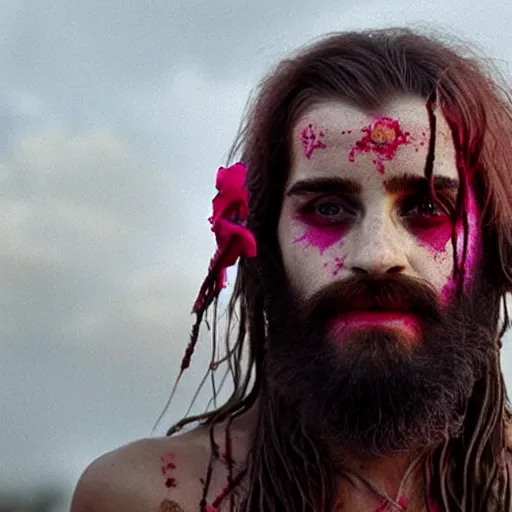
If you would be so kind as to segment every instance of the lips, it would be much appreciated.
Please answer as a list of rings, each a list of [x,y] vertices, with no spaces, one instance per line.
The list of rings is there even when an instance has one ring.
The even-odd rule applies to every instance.
[[[314,326],[323,326],[325,331],[345,337],[343,333],[348,331],[352,333],[357,330],[398,331],[402,334],[414,334],[415,340],[420,338],[425,327],[442,321],[443,315],[436,292],[421,280],[399,274],[392,274],[380,277],[355,275],[321,289],[307,301],[301,309],[301,314]]]
[[[334,338],[339,338],[351,331],[361,329],[368,329],[383,328],[395,330],[398,329],[407,331],[414,334],[418,333],[420,329],[420,322],[418,317],[405,309],[405,306],[403,310],[355,310],[341,314],[333,318],[328,324],[328,329]]]

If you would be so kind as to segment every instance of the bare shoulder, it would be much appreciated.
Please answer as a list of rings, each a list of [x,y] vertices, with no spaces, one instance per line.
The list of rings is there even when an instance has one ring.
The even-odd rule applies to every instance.
[[[199,427],[183,435],[172,437],[142,439],[121,447],[98,458],[88,466],[80,478],[74,493],[71,512],[157,512],[198,512],[203,494],[204,484],[211,453],[209,431],[204,427]],[[226,461],[222,457],[214,463],[207,501],[225,488],[227,479]],[[236,429],[233,432],[233,463],[234,471],[241,471],[246,450],[246,434]],[[225,430],[222,424],[216,428],[215,439],[221,454],[225,453]]]
[[[74,493],[71,512],[117,512],[121,510],[128,512],[179,512],[198,511],[201,497],[200,477],[208,460],[209,456],[199,435],[195,433],[171,438],[142,439],[121,447],[98,458],[87,467],[79,480]]]

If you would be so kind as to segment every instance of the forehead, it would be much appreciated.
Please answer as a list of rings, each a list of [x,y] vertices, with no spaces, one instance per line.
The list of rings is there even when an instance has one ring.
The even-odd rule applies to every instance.
[[[311,107],[297,120],[292,129],[291,153],[292,163],[289,182],[333,173],[363,183],[370,183],[405,174],[423,176],[430,142],[430,125],[428,111],[424,100],[416,97],[402,97],[389,102],[374,112],[365,111],[339,100],[324,101]],[[438,109],[436,113],[434,175],[458,179],[456,156],[450,129],[442,113]]]

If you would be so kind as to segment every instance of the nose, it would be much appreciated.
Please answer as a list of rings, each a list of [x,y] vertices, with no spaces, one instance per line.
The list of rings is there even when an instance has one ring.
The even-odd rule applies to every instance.
[[[390,220],[381,215],[378,219],[374,216],[363,220],[359,228],[354,234],[354,238],[349,249],[348,260],[346,264],[354,274],[390,274],[403,273],[407,267],[407,259],[405,241],[400,235],[399,228]]]

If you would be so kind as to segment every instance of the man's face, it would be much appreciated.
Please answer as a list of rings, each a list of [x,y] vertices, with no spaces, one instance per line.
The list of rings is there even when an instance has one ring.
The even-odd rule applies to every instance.
[[[429,444],[461,426],[461,405],[469,397],[482,369],[485,353],[491,345],[494,304],[482,287],[478,263],[481,251],[479,214],[471,187],[466,188],[467,244],[464,250],[464,221],[452,219],[460,180],[451,133],[441,113],[436,111],[435,158],[433,165],[433,184],[438,201],[433,201],[425,174],[430,138],[428,111],[422,99],[403,98],[390,103],[373,116],[338,101],[326,101],[305,112],[292,129],[292,164],[278,226],[278,239],[290,288],[278,287],[270,304],[267,369],[270,388],[307,422],[313,421],[321,433],[348,442],[351,449],[380,453]],[[457,295],[454,276],[454,245],[459,268],[464,267],[464,294]]]
[[[441,304],[448,304],[454,294],[452,224],[448,213],[432,201],[425,174],[430,135],[428,114],[424,100],[416,98],[401,98],[390,103],[374,116],[339,101],[325,101],[307,111],[294,126],[291,138],[292,164],[284,196],[278,230],[279,242],[287,275],[295,294],[305,300],[334,282],[353,276],[398,274],[422,280],[435,290]],[[437,121],[433,181],[437,197],[449,207],[454,209],[459,183],[455,151],[449,127],[441,113],[436,112]],[[338,332],[346,333],[355,330],[374,327],[396,329],[412,336],[418,333],[418,324],[413,316],[391,312],[370,314],[355,307],[355,311],[338,319]],[[472,191],[468,189],[466,204],[468,224],[468,240],[465,270],[468,283],[479,256],[480,245],[477,207]],[[460,262],[463,252],[463,223],[455,225],[457,254]]]

